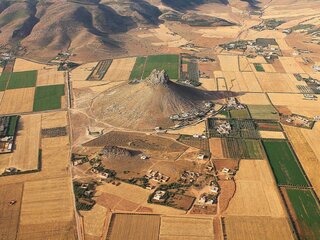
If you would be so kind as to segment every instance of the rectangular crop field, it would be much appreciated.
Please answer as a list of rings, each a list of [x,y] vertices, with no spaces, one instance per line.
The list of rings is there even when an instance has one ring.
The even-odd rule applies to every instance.
[[[0,239],[7,240],[15,240],[18,230],[21,203],[23,190],[23,184],[18,183],[16,184],[0,185],[0,222]],[[14,205],[10,205],[9,202],[13,200],[17,201]]]
[[[7,84],[7,89],[11,89],[24,88],[32,87],[36,86],[37,76],[37,71],[25,71],[23,72],[17,72],[11,73],[10,79],[8,85]]]
[[[298,224],[298,231],[300,234],[301,239],[312,239],[314,240],[319,239],[320,233],[320,207],[317,199],[315,195],[312,190],[308,189],[309,190],[291,189],[286,189],[287,194],[296,215]]]
[[[65,93],[64,89],[64,85],[53,85],[49,86],[44,86],[36,87],[35,95],[34,100],[33,111],[40,111],[56,109],[60,109],[61,107],[61,98]]]
[[[179,59],[179,55],[152,55],[154,56],[149,56],[148,55],[146,64],[143,75],[143,79],[147,78],[151,73],[153,69],[161,70],[165,70],[168,74],[170,79],[178,79],[179,77],[179,70],[180,66]]]
[[[213,219],[208,217],[193,217],[171,216],[161,216],[160,236],[160,240],[166,240],[175,239],[179,240],[186,239],[191,239],[208,240],[213,239],[214,235],[213,224]]]
[[[297,161],[298,161],[294,154],[293,150],[287,141],[279,140],[263,140],[263,145],[275,176],[278,184],[281,185],[288,185],[305,186],[309,185]]]
[[[250,118],[250,113],[249,115],[248,109],[232,109],[234,110],[230,110],[230,114],[231,118],[242,119],[246,119]]]
[[[146,240],[144,239],[153,240],[157,240],[159,237],[160,219],[160,215],[149,215],[127,214],[113,214],[111,222],[109,228],[109,232],[106,240],[120,240],[124,239],[133,240]]]
[[[226,138],[225,140],[227,144],[228,153],[228,157],[236,159],[262,159],[263,157],[263,150],[261,144],[259,140],[251,139],[240,139]]]
[[[4,93],[0,106],[0,114],[9,114],[14,113],[31,112],[32,110],[33,102],[35,89],[33,88],[22,88],[20,89],[14,89],[6,90]]]
[[[144,70],[146,59],[146,57],[138,57],[137,56],[136,61],[130,76],[129,79],[132,80],[137,79],[141,79],[142,77],[143,72]]]
[[[102,80],[109,81],[128,81],[136,61],[136,58],[132,57],[134,58],[128,58],[114,59],[111,64],[111,66],[110,66],[102,79]]]
[[[37,82],[37,86],[53,85],[60,84],[64,84],[65,77],[64,74],[66,74],[62,71],[58,71],[55,69],[50,69],[46,70],[40,70],[38,71]]]
[[[279,239],[294,240],[295,238],[292,233],[290,226],[286,218],[261,217],[241,216],[229,216],[223,219],[223,221],[225,223],[226,235],[225,239],[236,240],[254,240],[258,239],[271,240]]]
[[[10,77],[10,73],[5,73],[3,72],[0,77],[0,91],[4,91],[6,89],[7,83]]]
[[[257,130],[262,131],[283,131],[282,127],[279,122],[265,121],[256,121],[256,124]]]
[[[256,71],[261,72],[265,72],[264,68],[263,68],[262,64],[258,63],[254,63],[253,65],[254,65]]]
[[[276,109],[271,105],[248,105],[249,110],[251,115],[253,119],[266,119],[277,120],[279,119],[279,115]]]

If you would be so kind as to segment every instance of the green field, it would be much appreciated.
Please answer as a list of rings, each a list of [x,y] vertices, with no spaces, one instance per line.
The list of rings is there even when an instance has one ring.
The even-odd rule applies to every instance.
[[[36,87],[34,100],[33,111],[40,111],[56,109],[60,109],[61,107],[61,98],[65,93],[64,89],[64,85],[52,85],[50,86],[44,86]]]
[[[256,71],[261,72],[265,72],[265,71],[263,67],[260,63],[254,63],[254,68],[255,66]]]
[[[8,84],[7,89],[11,89],[24,88],[32,87],[36,86],[37,75],[37,71],[25,71],[21,72],[17,72],[11,73],[10,79]]]
[[[231,111],[230,109],[230,114],[231,118],[242,119],[246,119],[250,118],[250,115],[247,109],[239,109],[241,110],[232,109]]]
[[[6,89],[7,83],[10,76],[10,73],[2,73],[0,77],[0,91],[5,91]]]
[[[299,227],[300,231],[300,239],[310,239],[314,240],[319,239],[320,233],[320,207],[313,191],[309,189],[308,190],[292,189],[286,189],[289,198],[297,217]]]
[[[239,159],[262,159],[263,157],[263,150],[261,144],[259,140],[251,139],[237,139],[227,138],[223,140],[226,141],[226,145],[228,149],[228,154],[230,158]]]
[[[264,119],[273,120],[277,120],[279,119],[279,115],[276,109],[271,105],[248,105],[248,108],[253,119]]]
[[[278,184],[281,185],[309,186],[309,185],[299,165],[291,147],[287,141],[283,140],[263,140],[263,144],[270,163]]]
[[[9,126],[7,134],[9,136],[14,136],[15,134],[18,122],[19,116],[15,115],[16,116],[11,116],[9,122]]]
[[[146,60],[146,57],[137,57],[135,64],[132,71],[129,79],[131,80],[138,79],[138,80],[141,79],[143,72]]]
[[[179,55],[155,55],[153,56],[149,56],[148,55],[146,64],[143,75],[143,79],[147,78],[151,73],[153,69],[161,70],[165,70],[168,74],[170,79],[178,79],[179,75],[178,73],[179,71],[180,66],[179,59]]]

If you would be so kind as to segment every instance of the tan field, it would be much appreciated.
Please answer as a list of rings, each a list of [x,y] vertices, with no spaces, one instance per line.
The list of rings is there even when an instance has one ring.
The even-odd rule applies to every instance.
[[[84,225],[85,233],[91,236],[102,238],[106,231],[105,226],[107,219],[111,218],[111,212],[107,209],[98,204],[94,204],[96,205],[89,211],[81,211],[80,213],[84,220]]]
[[[1,103],[3,95],[4,95],[4,92],[2,91],[0,91],[0,103]]]
[[[292,235],[292,231],[288,222],[286,218],[259,217],[241,216],[229,216],[224,218],[226,239],[233,240],[253,240],[260,239],[267,240],[282,239],[291,240],[296,238]]]
[[[237,57],[239,58],[239,67],[241,72],[252,72],[252,69],[248,60],[245,56],[241,56]]]
[[[259,72],[255,72],[257,78],[264,92],[291,92],[296,93],[300,92],[296,85],[303,83],[291,79],[287,74],[283,73],[271,73]]]
[[[51,69],[55,69],[58,67],[56,66],[52,66],[44,64],[42,64],[27,60],[19,58],[18,57],[15,61],[14,67],[13,71],[16,72],[25,71],[36,70]]]
[[[114,59],[112,63],[107,72],[103,78],[103,80],[110,81],[125,81],[129,80],[130,75],[136,60],[136,58],[124,58],[120,59]]]
[[[287,106],[288,109],[293,113],[304,115],[310,117],[312,117],[316,115],[320,115],[320,101],[319,99],[315,100],[305,100],[303,96],[303,94],[296,94],[274,93],[268,93],[270,99],[274,105],[279,106]]]
[[[210,150],[212,158],[217,159],[223,159],[227,157],[225,155],[224,157],[223,148],[222,139],[220,138],[210,138],[209,140]]]
[[[305,129],[301,129],[301,131],[307,141],[317,157],[319,162],[320,156],[320,148],[318,147],[319,145],[319,141],[320,127],[319,123],[316,123],[312,130]]]
[[[0,239],[5,240],[15,240],[17,235],[18,229],[19,220],[23,189],[23,184],[16,184],[0,185],[0,214]],[[13,205],[9,204],[13,199],[17,202]]]
[[[263,69],[264,67],[265,72],[276,72],[276,71],[273,66],[272,64],[262,64]]]
[[[21,211],[19,231],[19,239],[30,239],[31,235],[33,239],[49,239],[45,236],[51,236],[59,240],[58,236],[63,237],[70,236],[70,230],[74,221],[73,201],[71,179],[67,177],[60,178],[36,181],[32,182],[26,182],[24,185],[24,190]],[[73,238],[67,238],[70,239],[75,239],[74,235]]]
[[[207,38],[220,38],[218,39],[225,38],[236,38],[239,33],[241,30],[242,29],[238,26],[232,26],[227,28],[223,27],[208,28],[202,29],[197,30],[196,33],[198,33],[202,35],[202,37]]]
[[[264,57],[260,56],[255,57],[257,58],[247,58],[248,60],[248,62],[253,63],[267,64],[267,63]],[[251,68],[254,69],[254,68],[255,67]]]
[[[243,77],[242,76],[243,81],[238,84],[242,84],[246,86],[248,92],[262,92],[262,90],[260,85],[254,73],[250,72],[243,72],[241,73]]]
[[[53,85],[60,84],[64,84],[65,80],[65,72],[61,71],[57,71],[56,69],[51,69],[49,70],[40,70],[38,71],[37,82],[37,86]]]
[[[295,60],[295,58],[289,57],[279,57],[279,59],[280,61],[287,73],[304,73],[303,69],[300,66]]]
[[[18,133],[16,140],[16,147],[9,165],[11,167],[15,167],[21,170],[33,170],[38,169],[39,156],[40,140],[41,118],[41,114],[36,114],[32,115],[25,115],[21,116],[19,125],[21,129]]]
[[[228,90],[236,92],[261,92],[261,88],[254,74],[255,73],[249,72],[223,72],[223,74],[227,83],[228,89]]]
[[[78,67],[74,69],[70,72],[70,79],[73,81],[83,81],[87,80],[87,79],[91,73],[98,63],[99,62],[91,62],[93,63],[89,63],[81,65]]]
[[[165,216],[161,216],[160,236],[159,240],[168,240],[172,239],[176,240],[185,239],[191,240],[196,239],[205,240],[209,240],[213,239],[214,235],[213,226],[213,218],[207,217],[187,217]]]
[[[252,216],[286,217],[286,214],[274,178],[270,167],[268,161],[264,160],[241,160],[239,170],[235,178],[236,182],[236,192],[229,205],[225,213],[227,215]]]
[[[14,113],[31,112],[33,109],[33,103],[35,88],[22,88],[20,89],[14,89],[5,91],[0,106],[0,114],[9,114]]]
[[[237,55],[218,55],[219,60],[222,71],[239,71],[239,60]]]
[[[285,139],[285,137],[283,133],[284,132],[268,131],[259,131],[259,133],[262,139],[263,138],[278,139]]]
[[[206,124],[205,121],[203,121],[199,123],[194,125],[187,126],[181,129],[175,130],[170,130],[166,133],[177,134],[181,134],[192,135],[197,134],[202,135],[206,128]]]
[[[249,105],[254,105],[252,104],[261,105],[270,105],[270,102],[266,94],[264,93],[245,93],[245,94],[240,96],[239,99],[241,103]]]
[[[284,125],[284,128],[289,140],[293,146],[294,150],[298,157],[299,161],[307,175],[314,189],[318,196],[320,196],[320,183],[319,179],[320,163],[317,157],[304,136],[304,134],[302,134],[302,130],[298,128]],[[313,143],[311,144],[315,144],[317,143]]]
[[[160,216],[158,215],[144,215],[122,214],[114,214],[112,218],[111,226],[109,227],[110,231],[107,238],[109,240],[124,240],[122,239],[131,240],[146,240],[144,239],[153,240],[157,240],[159,236]]]
[[[59,127],[63,127],[67,125],[68,124],[67,119],[67,112],[64,111],[61,111],[57,112],[44,113],[40,116],[42,116],[42,120],[41,125],[42,129],[54,128]]]
[[[212,78],[210,79],[204,78],[200,78],[200,80],[199,80],[201,84],[201,85],[205,90],[212,91],[216,91],[217,89],[217,84],[216,79]]]

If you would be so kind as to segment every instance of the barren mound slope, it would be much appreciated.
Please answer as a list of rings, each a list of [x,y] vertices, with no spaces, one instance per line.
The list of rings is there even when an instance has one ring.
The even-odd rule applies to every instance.
[[[214,94],[178,84],[170,81],[164,71],[158,71],[154,70],[151,74],[149,78],[142,82],[137,84],[129,84],[123,85],[115,89],[104,92],[92,101],[91,112],[94,117],[100,120],[115,126],[136,129],[152,129],[158,126],[163,127],[173,126],[174,124],[170,118],[171,115],[186,112],[197,111],[201,111],[205,100],[214,99]]]

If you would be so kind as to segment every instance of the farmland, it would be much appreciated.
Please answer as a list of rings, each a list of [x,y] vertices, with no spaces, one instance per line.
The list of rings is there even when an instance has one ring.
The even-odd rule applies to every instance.
[[[137,79],[141,79],[142,77],[143,72],[146,60],[146,57],[138,57],[137,56],[136,61],[132,70],[131,74],[129,78],[131,80]]]
[[[302,239],[317,239],[320,233],[320,218],[319,220],[320,212],[320,208],[319,203],[317,199],[312,190],[308,189],[309,190],[304,190],[289,188],[287,188],[286,191],[287,194],[292,206],[295,213],[297,227],[299,234]]]
[[[37,79],[37,71],[27,71],[23,72],[15,72],[11,73],[9,81],[7,87],[7,89],[11,89],[24,88],[33,87],[36,85]]]
[[[113,214],[111,222],[109,228],[109,232],[107,238],[109,240],[120,240],[124,239],[141,240],[147,239],[154,240],[158,239],[159,233],[160,220],[160,216],[156,215],[144,215],[122,214]]]
[[[225,139],[229,158],[240,159],[262,159],[263,155],[263,150],[261,144],[259,140],[251,139],[237,139],[227,138]]]
[[[168,74],[171,80],[172,79],[178,79],[179,77],[179,64],[180,66],[179,60],[179,56],[177,55],[156,55],[154,56],[148,56],[147,59],[142,79],[143,78],[144,79],[150,75],[153,69],[161,69],[159,70],[165,69]]]
[[[64,85],[53,85],[49,86],[44,86],[36,87],[34,101],[33,107],[33,111],[41,111],[48,110],[57,109],[61,108],[62,105],[61,98],[64,94]]]
[[[279,115],[276,109],[271,105],[248,105],[249,110],[251,115],[253,119],[262,119],[277,120],[279,119]]]
[[[107,71],[101,80],[113,82],[116,81],[128,81],[131,74],[131,72],[135,64],[136,60],[136,58],[122,58],[120,59],[114,59],[111,64]]]
[[[309,185],[299,165],[291,147],[287,141],[279,140],[263,140],[263,145],[275,176],[278,184],[282,185],[308,186]]]

